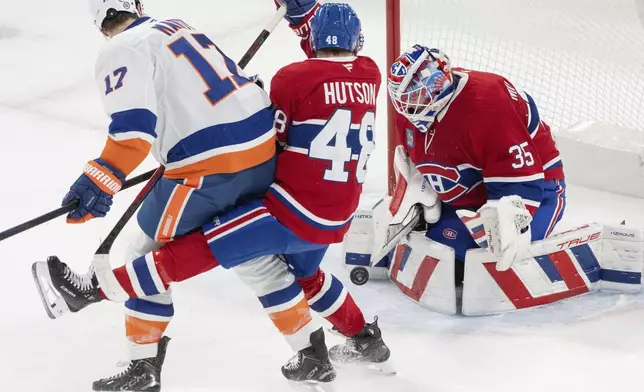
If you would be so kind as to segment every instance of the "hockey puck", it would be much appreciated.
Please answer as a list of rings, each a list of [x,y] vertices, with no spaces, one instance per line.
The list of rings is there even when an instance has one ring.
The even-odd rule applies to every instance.
[[[350,275],[350,279],[352,283],[358,286],[361,286],[367,283],[369,279],[369,274],[368,270],[364,267],[356,267],[351,270]]]

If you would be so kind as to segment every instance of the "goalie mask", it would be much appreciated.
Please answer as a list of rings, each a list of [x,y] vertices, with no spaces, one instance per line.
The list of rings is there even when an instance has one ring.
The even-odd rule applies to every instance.
[[[391,67],[388,77],[388,91],[395,110],[407,118],[417,126],[421,125],[420,130],[426,130],[434,121],[436,116],[449,102],[455,91],[455,86],[449,58],[440,49],[430,49],[420,45],[415,45],[412,49],[401,55]]]

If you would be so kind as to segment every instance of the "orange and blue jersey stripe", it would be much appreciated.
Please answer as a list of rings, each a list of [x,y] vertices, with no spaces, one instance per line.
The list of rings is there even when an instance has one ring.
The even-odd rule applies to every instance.
[[[259,165],[269,160],[276,154],[275,133],[273,126],[273,113],[269,108],[265,108],[245,119],[234,123],[220,124],[205,128],[187,136],[170,148],[163,158],[166,168],[165,177],[175,179],[200,177],[216,174],[226,174],[239,172]],[[101,157],[127,175],[133,171],[148,155],[157,136],[155,130],[157,117],[147,109],[136,109],[112,115],[109,137]]]

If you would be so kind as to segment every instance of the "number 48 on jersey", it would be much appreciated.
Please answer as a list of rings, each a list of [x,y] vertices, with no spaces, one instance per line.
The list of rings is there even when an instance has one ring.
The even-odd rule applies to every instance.
[[[331,162],[331,168],[325,171],[324,180],[336,182],[348,182],[350,173],[346,168],[346,164],[353,160],[357,160],[356,181],[360,184],[364,183],[366,175],[366,164],[375,147],[374,137],[375,123],[375,112],[366,113],[359,124],[352,124],[352,111],[348,109],[338,109],[311,143],[308,155],[312,158],[326,160]]]

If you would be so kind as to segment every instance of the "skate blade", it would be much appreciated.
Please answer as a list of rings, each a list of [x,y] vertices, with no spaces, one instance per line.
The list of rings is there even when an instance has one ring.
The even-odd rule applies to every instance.
[[[365,372],[378,374],[388,376],[393,376],[397,374],[397,372],[393,366],[390,360],[379,363],[354,361],[356,362],[338,362],[332,361],[335,367],[339,370],[360,370]]]
[[[333,382],[325,383],[313,381],[291,381],[290,379],[289,384],[293,390],[300,392],[338,392]]]
[[[51,280],[47,263],[45,262],[37,262],[32,265],[32,275],[42,302],[48,316],[52,319],[56,319],[62,317],[70,311],[66,303],[60,295],[51,284]]]

